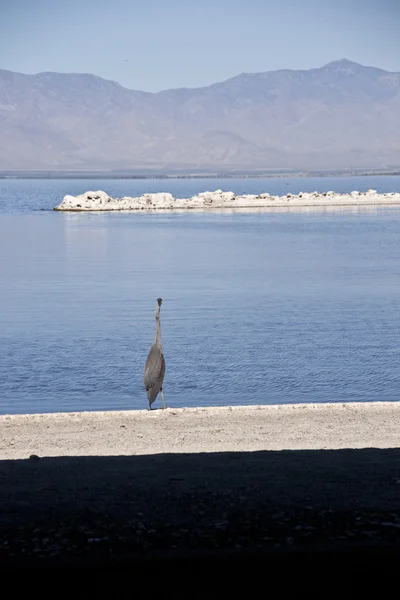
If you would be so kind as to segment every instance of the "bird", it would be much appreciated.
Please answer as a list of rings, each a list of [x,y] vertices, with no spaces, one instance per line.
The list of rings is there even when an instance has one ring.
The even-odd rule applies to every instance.
[[[144,383],[149,403],[149,410],[152,410],[152,405],[160,392],[161,395],[162,403],[162,408],[166,409],[163,391],[163,383],[166,369],[166,365],[161,342],[160,315],[160,310],[162,302],[162,298],[158,298],[157,302],[155,320],[156,318],[156,331],[155,340],[151,348],[146,360],[144,372]]]

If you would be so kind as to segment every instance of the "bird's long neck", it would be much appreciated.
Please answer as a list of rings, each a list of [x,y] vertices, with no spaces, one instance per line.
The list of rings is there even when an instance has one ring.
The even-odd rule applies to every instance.
[[[161,307],[157,306],[156,311],[156,328],[155,343],[157,343],[161,345],[161,337],[160,318],[160,308]]]

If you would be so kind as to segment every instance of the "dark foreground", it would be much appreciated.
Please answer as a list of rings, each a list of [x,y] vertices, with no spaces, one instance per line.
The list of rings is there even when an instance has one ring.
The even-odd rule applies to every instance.
[[[36,564],[30,561],[22,561],[11,566],[3,565],[0,570],[2,585],[12,590],[16,598],[21,594],[41,593],[41,597],[56,597],[93,598],[100,597],[131,598],[221,598],[251,595],[265,597],[284,598],[288,597],[343,598],[358,598],[376,593],[383,598],[395,597],[397,593],[400,545],[354,545],[329,545],[305,546],[294,549],[270,550],[203,552],[174,555],[169,554],[155,555],[150,558],[127,556],[91,559],[50,560]]]
[[[156,596],[192,597],[226,596],[242,588],[247,593],[260,589],[262,595],[279,597],[286,592],[316,592],[319,597],[329,597],[335,591],[345,597],[357,597],[361,590],[371,591],[371,586],[378,586],[381,595],[397,573],[400,556],[400,449],[364,449],[358,450],[256,452],[248,453],[180,454],[122,457],[71,457],[0,461],[0,574],[3,585],[11,584],[14,593],[52,590],[56,596],[70,588],[76,597],[91,597],[115,594],[119,597],[149,597]]]

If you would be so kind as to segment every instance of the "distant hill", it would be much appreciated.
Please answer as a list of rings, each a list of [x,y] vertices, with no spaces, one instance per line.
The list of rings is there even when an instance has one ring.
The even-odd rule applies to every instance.
[[[244,73],[220,83],[196,89],[174,89],[153,93],[128,90],[117,83],[87,74],[43,73],[30,76],[0,69],[0,170],[23,170],[168,169],[276,169],[283,168],[304,169],[370,167],[380,168],[400,164],[400,74],[363,66],[345,59],[332,62],[320,68],[307,70],[283,70],[253,74]]]

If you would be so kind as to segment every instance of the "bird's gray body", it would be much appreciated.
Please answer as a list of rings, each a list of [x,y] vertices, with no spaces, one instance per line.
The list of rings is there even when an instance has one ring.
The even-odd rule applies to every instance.
[[[151,348],[148,356],[146,362],[144,376],[144,383],[150,406],[156,399],[159,392],[162,391],[162,387],[165,373],[165,360],[162,349],[161,344],[154,343]]]
[[[157,299],[156,318],[156,336],[147,358],[145,365],[144,376],[144,383],[149,403],[150,410],[160,391],[163,403],[163,409],[165,406],[163,392],[163,382],[165,374],[166,366],[164,355],[162,350],[160,322],[160,310],[162,299]]]

